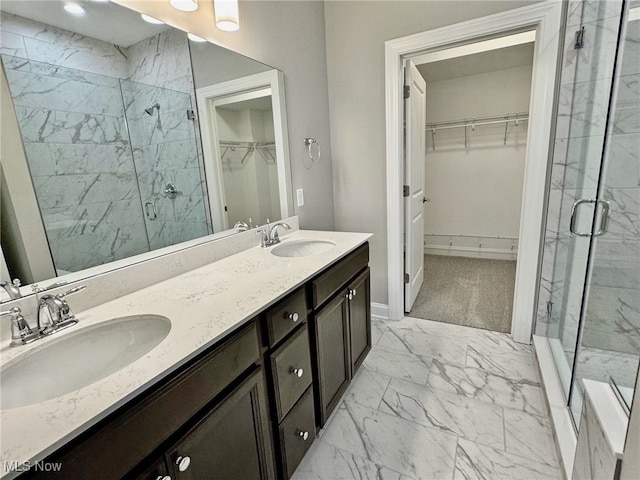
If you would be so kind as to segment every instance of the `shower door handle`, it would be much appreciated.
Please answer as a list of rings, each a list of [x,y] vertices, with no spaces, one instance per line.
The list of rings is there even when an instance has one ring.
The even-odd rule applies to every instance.
[[[602,206],[602,212],[600,218],[600,226],[598,230],[592,236],[600,236],[607,232],[609,212],[609,203],[605,200],[598,200],[596,204]]]
[[[575,235],[583,237],[600,236],[606,233],[608,224],[609,205],[607,201],[592,199],[580,199],[573,204],[571,210],[570,227],[570,232]],[[600,218],[600,227],[595,233],[589,232],[580,232],[576,230],[577,212],[579,206],[586,203],[596,205],[596,212],[593,213],[597,216],[597,207],[598,205],[602,206],[602,212]]]
[[[149,220],[155,220],[157,219],[157,215],[155,206],[155,202],[153,202],[149,201],[145,203],[145,211],[146,215]]]

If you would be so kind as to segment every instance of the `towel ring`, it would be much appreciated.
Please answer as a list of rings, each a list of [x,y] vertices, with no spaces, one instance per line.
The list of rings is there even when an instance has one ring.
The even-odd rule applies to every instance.
[[[312,163],[314,163],[320,160],[321,156],[321,151],[320,146],[316,139],[312,138],[305,138],[304,143],[307,148],[308,155]],[[314,156],[312,150],[313,145],[315,145],[316,146],[317,154],[314,159]]]

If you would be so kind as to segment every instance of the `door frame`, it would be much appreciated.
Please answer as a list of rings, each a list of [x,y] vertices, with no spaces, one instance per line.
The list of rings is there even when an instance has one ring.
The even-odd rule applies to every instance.
[[[223,97],[236,96],[269,88],[271,93],[276,155],[278,186],[281,214],[281,218],[286,218],[293,215],[293,198],[288,137],[284,91],[284,78],[283,73],[275,69],[208,86],[196,89],[196,96],[198,115],[201,124],[202,142],[205,171],[208,188],[216,188],[215,192],[209,190],[208,194],[214,230],[216,226],[224,225],[224,202],[220,195],[224,192],[220,163],[220,152],[215,121],[215,106]]]
[[[402,186],[404,181],[402,160],[404,156],[402,136],[403,132],[402,116],[403,106],[402,90],[403,82],[402,71],[403,59],[427,51],[441,50],[462,44],[532,29],[536,30],[527,146],[519,238],[519,245],[511,331],[514,340],[530,344],[534,320],[545,223],[546,188],[554,119],[554,104],[558,50],[560,43],[562,7],[560,0],[548,1],[391,40],[385,42],[386,159],[387,193],[387,224],[389,319],[398,320],[404,316],[404,293],[402,250],[403,246],[403,208]]]

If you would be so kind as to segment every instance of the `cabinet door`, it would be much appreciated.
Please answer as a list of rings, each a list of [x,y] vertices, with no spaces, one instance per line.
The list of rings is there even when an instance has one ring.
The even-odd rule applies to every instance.
[[[353,376],[364,360],[371,347],[370,276],[369,268],[368,268],[348,285],[349,296],[349,313],[350,335],[351,365],[351,378]]]
[[[319,406],[320,412],[320,426],[323,426],[326,420],[338,402],[349,382],[350,376],[348,316],[348,300],[346,290],[331,301],[314,316],[314,329],[316,353],[316,364],[318,375]]]
[[[165,465],[164,458],[161,458],[145,469],[143,473],[134,476],[133,478],[136,480],[170,480],[170,477],[168,476],[168,472]],[[125,478],[129,478],[128,474]]]
[[[167,464],[171,470],[171,478],[175,480],[199,479],[274,479],[273,457],[266,406],[266,400],[262,370],[257,370],[233,391],[183,437],[166,455]]]

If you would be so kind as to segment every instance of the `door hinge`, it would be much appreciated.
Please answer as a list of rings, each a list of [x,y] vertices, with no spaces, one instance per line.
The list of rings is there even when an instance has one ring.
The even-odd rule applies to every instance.
[[[583,25],[580,30],[576,31],[575,36],[575,40],[574,49],[582,49],[584,46],[584,40],[585,28]]]
[[[195,118],[195,112],[192,110],[188,109],[187,112],[187,119],[190,120],[194,120]]]
[[[410,195],[410,186],[408,185],[404,185],[403,188],[403,197],[409,197]]]
[[[408,273],[405,273],[404,276],[404,283],[407,284],[410,282],[410,278]]]
[[[404,94],[403,94],[405,99],[410,97],[410,87],[409,85],[405,85],[404,88]]]
[[[553,302],[549,301],[548,301],[546,305],[546,309],[547,317],[550,318],[552,317],[553,307]]]

